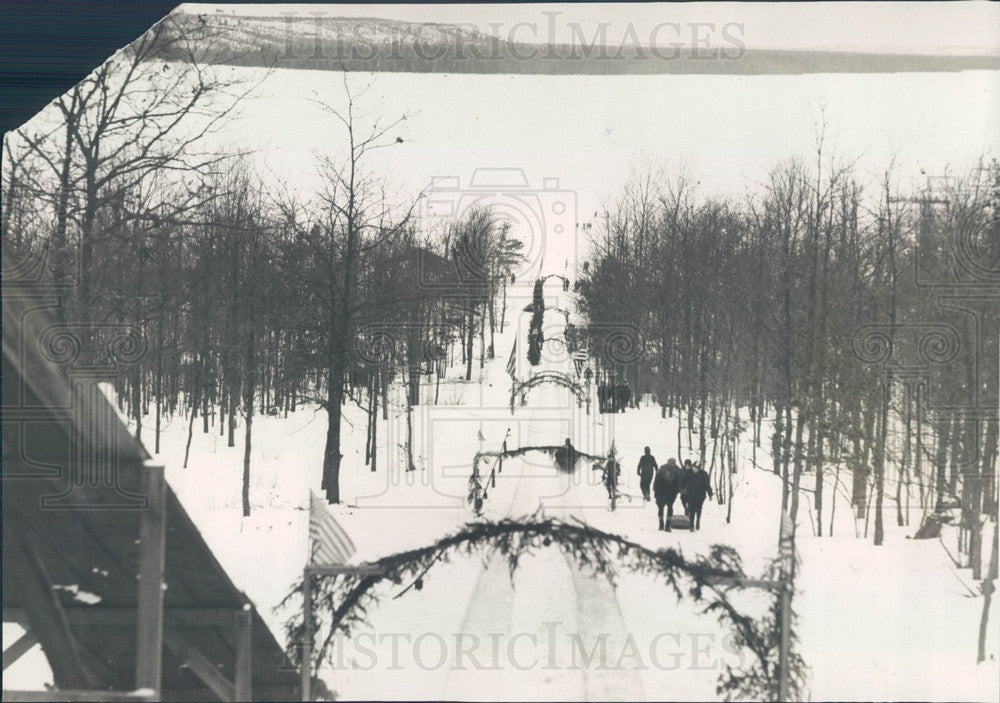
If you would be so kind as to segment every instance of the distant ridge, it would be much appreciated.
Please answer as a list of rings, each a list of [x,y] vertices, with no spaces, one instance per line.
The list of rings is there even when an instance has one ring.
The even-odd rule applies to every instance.
[[[324,70],[392,72],[499,74],[707,74],[766,75],[827,73],[945,72],[1000,69],[1000,56],[895,54],[743,48],[739,43],[720,41],[707,49],[674,48],[633,45],[611,46],[592,44],[537,44],[512,42],[460,25],[391,20],[378,18],[250,16],[223,14],[174,12],[161,26],[162,38],[172,40],[180,33],[198,37],[196,51],[202,60],[222,64]],[[174,56],[168,50],[166,58],[185,59],[179,50]]]

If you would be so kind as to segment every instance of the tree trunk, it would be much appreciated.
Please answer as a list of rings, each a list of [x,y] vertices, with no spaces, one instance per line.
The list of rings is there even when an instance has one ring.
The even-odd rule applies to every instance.
[[[246,354],[246,370],[244,396],[245,420],[245,441],[243,467],[242,496],[243,516],[250,516],[250,502],[249,497],[252,426],[255,408],[256,358],[256,331],[251,331],[248,335]]]
[[[495,358],[495,328],[496,324],[495,317],[495,297],[492,287],[491,289],[489,304],[490,343],[489,348],[488,358],[491,359]]]
[[[135,434],[137,441],[142,442],[142,377],[141,364],[137,363],[134,368],[131,385],[131,412],[136,425]]]
[[[192,440],[194,424],[201,398],[196,397],[194,401],[190,404],[191,410],[191,416],[190,416],[183,464],[183,468],[187,469]],[[199,388],[199,392],[203,392],[200,386],[200,365],[199,372],[194,385]]]
[[[784,454],[786,450],[783,433],[776,428],[772,438],[772,449],[773,475],[782,476],[782,468],[784,465]],[[775,423],[776,425],[782,421],[782,407],[778,404],[776,411]]]
[[[822,536],[823,486],[824,477],[823,456],[822,448],[823,440],[819,422],[815,418],[811,424],[810,437],[810,455],[809,460],[815,470],[814,497],[814,506],[816,513],[817,536]]]
[[[163,358],[163,330],[164,304],[163,295],[161,291],[160,302],[160,307],[157,325],[157,352],[156,367],[155,390],[155,428],[154,453],[160,454],[162,402]]]
[[[950,439],[950,419],[942,411],[938,411],[938,416],[936,420],[937,439],[936,443],[935,466],[936,481],[935,487],[937,498],[935,507],[939,510],[943,508],[948,490],[947,477],[946,473]]]
[[[839,486],[839,480],[841,465],[839,458],[835,466],[834,483],[834,487],[831,493],[831,500],[829,526],[827,536],[832,537],[834,533],[835,514],[837,499],[837,489]]]
[[[789,513],[793,523],[795,524],[799,502],[799,497],[804,456],[803,439],[806,413],[804,408],[800,407],[796,416],[794,448],[794,456]]]
[[[904,482],[906,483],[907,499],[909,495],[909,483],[908,479],[911,454],[912,407],[908,385],[904,384],[904,401],[906,405],[904,416],[904,437],[903,452],[900,471],[897,480],[896,490],[897,526],[904,526],[908,520],[908,514],[904,520],[902,493]]]
[[[926,490],[925,486],[922,466],[923,456],[923,438],[924,428],[923,405],[923,396],[921,391],[921,387],[918,383],[915,387],[916,396],[915,401],[915,410],[916,418],[915,427],[916,431],[915,436],[915,455],[913,464],[914,470],[914,474],[917,478],[920,492],[920,502],[922,511],[926,509],[927,505],[927,495],[931,492],[929,482]]]
[[[986,658],[986,640],[988,631],[989,617],[992,595],[995,589],[998,572],[998,533],[1000,533],[1000,526],[994,521],[993,526],[993,533],[989,567],[987,575],[982,584],[983,600],[983,606],[979,629],[977,663],[983,663]]]
[[[962,451],[965,445],[964,428],[962,421],[961,413],[956,411],[952,419],[951,432],[951,447],[950,468],[948,478],[948,488],[951,495],[957,496],[958,492],[958,485],[960,466],[964,459]]]
[[[480,369],[484,368],[486,347],[485,340],[485,330],[486,326],[484,318],[479,326],[480,334],[480,343],[479,366]],[[483,312],[485,318],[485,309]]]
[[[791,465],[793,454],[792,448],[793,448],[792,436],[793,430],[792,414],[790,404],[785,404],[785,432],[782,447],[782,508],[786,509],[789,503],[791,492]]]
[[[874,544],[878,546],[882,545],[884,540],[883,510],[884,492],[884,481],[886,442],[889,419],[889,403],[892,385],[892,373],[890,369],[886,374],[885,385],[882,391],[882,402],[874,466],[875,492],[875,511]]]
[[[999,448],[1000,423],[997,418],[987,418],[986,423],[986,437],[983,455],[983,463],[981,472],[983,479],[983,512],[993,519],[997,519],[997,502],[996,464]]]
[[[875,415],[870,408],[859,408],[855,411],[863,417],[860,430],[860,435],[856,435],[854,452],[855,456],[852,497],[858,519],[867,514],[868,482],[869,481],[871,450],[874,443],[874,425]],[[858,421],[853,424],[857,427]]]
[[[466,363],[466,381],[470,381],[472,377],[473,352],[475,325],[474,316],[474,303],[470,301],[468,305],[467,315],[466,346],[464,356]]]
[[[376,393],[375,382],[375,373],[372,373],[368,383],[367,391],[368,393],[368,408],[366,414],[366,433],[365,456],[365,464],[369,465],[371,460],[372,442],[372,432],[374,408],[374,400]]]
[[[505,276],[504,279],[502,295],[502,304],[500,322],[500,331],[501,335],[504,331],[505,323],[505,318],[507,306],[507,280]]]
[[[201,410],[203,425],[203,434],[209,433],[209,396],[208,381],[209,377],[207,367],[209,355],[206,353],[201,356],[201,362],[199,366],[199,393],[202,405]]]
[[[331,369],[330,376],[330,385],[327,396],[327,406],[328,422],[326,444],[324,456],[322,487],[329,503],[336,503],[340,502],[339,479],[339,473],[342,456],[340,452],[340,423],[342,410],[341,397],[342,393],[334,390],[342,381],[335,384],[334,373]]]
[[[977,580],[981,579],[982,563],[982,493],[983,481],[980,472],[980,461],[971,461],[962,482],[969,485],[962,487],[969,497],[962,505],[967,519],[969,534],[969,556],[973,579]],[[972,424],[975,440],[977,444],[981,435],[978,421],[969,419],[968,423]],[[985,454],[989,451],[983,447],[981,454]],[[986,436],[982,435],[985,441]]]
[[[377,370],[374,376],[371,403],[371,471],[376,471],[377,467],[377,441],[378,401],[379,387],[381,384],[381,370]]]
[[[683,466],[682,451],[682,425],[683,415],[680,408],[678,408],[677,419],[677,458],[679,465]]]
[[[407,397],[406,408],[406,427],[407,431],[406,444],[406,449],[407,471],[412,471],[416,469],[413,459],[413,435],[412,412],[413,406],[409,401],[409,397]]]

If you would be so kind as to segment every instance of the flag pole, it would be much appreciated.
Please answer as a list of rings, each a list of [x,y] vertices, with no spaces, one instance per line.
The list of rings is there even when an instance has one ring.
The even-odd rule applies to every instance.
[[[312,627],[312,613],[311,590],[312,572],[309,566],[305,566],[303,574],[303,599],[304,635],[302,649],[301,674],[301,686],[302,700],[311,701],[311,668],[313,634]]]
[[[345,564],[356,551],[355,545],[328,511],[324,502],[309,490],[309,520],[308,553],[303,573],[303,625],[301,671],[301,691],[303,700],[311,701],[312,668],[314,632],[312,594],[314,578],[352,574],[379,574],[383,571],[381,567],[366,564],[351,566]]]
[[[780,595],[780,631],[778,701],[784,703],[789,700],[790,677],[791,611],[791,603],[793,587],[793,573],[795,564],[794,549],[794,537],[795,527],[788,512],[782,511],[779,544],[779,553],[781,560]]]

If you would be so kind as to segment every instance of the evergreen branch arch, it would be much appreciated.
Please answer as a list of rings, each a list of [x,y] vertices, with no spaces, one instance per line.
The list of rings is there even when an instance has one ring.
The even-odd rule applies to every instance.
[[[512,387],[510,404],[512,412],[518,395],[523,394],[545,383],[554,383],[573,392],[579,403],[586,403],[586,391],[568,375],[557,371],[543,371],[533,375],[525,381]]]
[[[483,502],[487,499],[489,489],[496,488],[496,477],[498,473],[502,473],[503,459],[521,456],[530,452],[539,452],[547,455],[553,459],[554,464],[559,465],[559,452],[565,449],[565,445],[535,445],[497,451],[487,451],[477,452],[473,460],[473,469],[469,477],[467,502],[474,506],[477,515],[481,515]],[[597,462],[592,468],[603,467],[610,457],[591,454],[574,448],[573,465],[564,467],[567,472],[575,470],[577,461],[586,460]],[[480,464],[483,459],[491,459],[495,460],[490,472],[486,476],[484,485],[484,478],[479,469]]]
[[[560,274],[552,273],[542,276],[538,279],[544,284],[551,278],[558,278],[563,284],[564,290],[568,290],[571,282],[567,277]]]
[[[511,577],[523,559],[543,548],[555,547],[581,567],[608,579],[613,587],[621,570],[660,578],[679,601],[686,597],[701,605],[701,613],[715,615],[720,623],[731,626],[736,646],[751,653],[750,662],[726,663],[717,683],[717,692],[727,700],[751,698],[776,699],[778,650],[780,643],[778,597],[763,619],[744,614],[728,598],[730,588],[747,588],[743,581],[778,595],[779,587],[748,578],[737,551],[728,545],[712,544],[709,554],[688,558],[675,548],[655,550],[575,520],[569,521],[536,514],[518,519],[484,520],[468,523],[457,532],[424,547],[385,556],[369,564],[379,573],[356,573],[324,578],[313,586],[313,633],[322,643],[312,649],[319,661],[331,656],[335,635],[349,636],[358,627],[367,624],[367,614],[382,598],[375,586],[410,582],[396,597],[415,586],[420,589],[423,578],[435,564],[448,563],[454,556],[479,556],[484,560],[496,554],[506,557]],[[306,636],[301,614],[295,615],[286,624],[289,657],[296,661],[302,657],[299,645]],[[791,668],[790,695],[800,698],[805,686],[806,666],[794,647],[790,655]],[[280,603],[279,609],[301,596],[303,583],[299,581]],[[768,576],[777,575],[778,565],[776,561],[769,566]]]

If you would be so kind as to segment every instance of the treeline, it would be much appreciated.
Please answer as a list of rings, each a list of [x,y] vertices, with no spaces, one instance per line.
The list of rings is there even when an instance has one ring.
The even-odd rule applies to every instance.
[[[997,516],[997,327],[995,294],[1000,258],[1000,168],[995,161],[912,192],[901,192],[889,170],[875,185],[865,184],[850,165],[839,166],[819,149],[812,167],[797,160],[774,167],[759,193],[743,199],[700,198],[690,179],[646,169],[634,176],[616,204],[606,209],[579,292],[590,323],[591,347],[604,376],[629,383],[636,397],[649,393],[665,414],[679,415],[690,448],[713,473],[718,487],[735,465],[737,438],[748,420],[754,441],[753,463],[782,476],[784,506],[795,516],[802,499],[810,499],[815,532],[832,532],[836,492],[849,501],[878,545],[883,541],[887,496],[899,525],[960,506],[964,548],[979,579],[982,515]],[[623,328],[635,330],[646,353],[639,360],[624,359],[615,337]]]
[[[436,238],[419,233],[407,209],[392,217],[387,204],[367,199],[364,187],[353,188],[354,197],[336,195],[339,176],[326,172],[328,191],[309,204],[270,196],[262,182],[237,160],[206,187],[213,194],[187,213],[185,221],[138,226],[110,218],[85,272],[91,280],[89,303],[84,309],[78,286],[68,290],[64,313],[66,324],[89,320],[79,339],[90,364],[104,362],[104,332],[127,326],[141,336],[147,353],[136,363],[119,369],[114,379],[120,409],[132,419],[137,437],[159,453],[162,427],[169,419],[184,415],[188,426],[185,467],[195,431],[219,433],[233,447],[242,438],[244,449],[243,510],[248,512],[253,421],[256,415],[286,415],[304,403],[324,408],[328,418],[323,487],[330,501],[339,501],[340,435],[343,407],[350,401],[364,409],[368,418],[366,462],[377,468],[376,429],[380,412],[384,420],[395,402],[409,414],[413,405],[436,401],[437,393],[420,392],[446,375],[448,358],[461,358],[460,376],[471,380],[474,366],[493,356],[492,338],[505,324],[504,296],[511,268],[517,264],[521,244],[507,236],[507,228],[488,210],[472,210]],[[47,228],[22,230],[6,227],[3,246],[14,261],[50,245]],[[61,260],[78,260],[79,231],[69,226]],[[408,440],[406,462],[414,468]]]
[[[370,164],[372,151],[397,146],[401,120],[359,119],[359,99],[345,79],[345,108],[326,106],[336,128],[329,133],[330,152],[341,156],[318,159],[316,192],[294,193],[254,172],[243,155],[211,149],[206,137],[224,127],[231,111],[254,87],[202,61],[196,49],[212,36],[210,28],[172,28],[168,19],[63,96],[46,113],[5,139],[3,245],[7,291],[20,283],[46,286],[60,295],[61,326],[74,335],[79,354],[72,363],[111,371],[120,409],[133,420],[137,437],[158,453],[165,421],[183,415],[188,427],[185,466],[195,432],[219,432],[234,447],[241,433],[244,444],[243,511],[249,513],[252,434],[255,416],[289,413],[303,403],[318,404],[328,416],[321,485],[331,503],[340,500],[342,408],[351,401],[368,414],[366,463],[377,468],[377,415],[387,418],[390,404],[402,408],[437,399],[420,388],[441,380],[452,352],[463,361],[465,379],[492,354],[493,333],[505,324],[506,287],[522,248],[490,209],[471,209],[436,231],[421,231],[415,214],[419,196],[390,200],[385,176]],[[136,363],[114,365],[109,343],[125,329],[145,352]],[[188,61],[164,63],[167,52],[187,53]],[[408,441],[406,462],[414,467]]]

